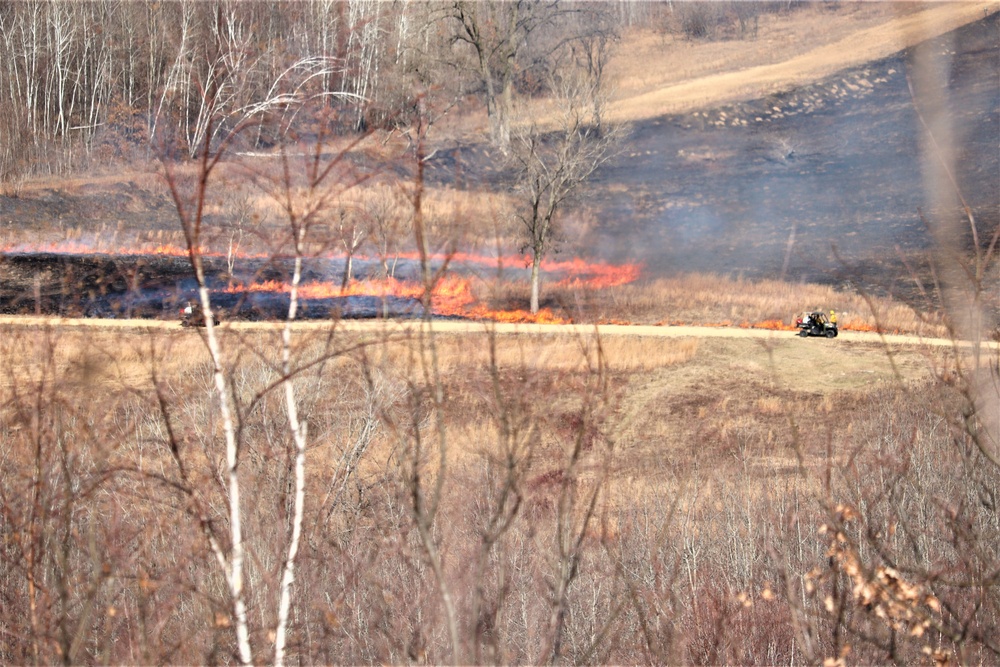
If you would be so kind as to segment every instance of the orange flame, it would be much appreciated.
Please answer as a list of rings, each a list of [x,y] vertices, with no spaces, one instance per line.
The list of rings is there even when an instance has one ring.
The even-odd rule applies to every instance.
[[[744,321],[740,325],[741,328],[746,328],[761,329],[779,331],[794,331],[798,328],[793,324],[779,320],[771,319],[752,323]]]
[[[557,283],[556,287],[599,289],[618,286],[630,283],[636,280],[640,274],[640,267],[634,264],[612,265],[601,263],[587,263],[582,260],[576,259],[569,262],[558,262],[552,263],[545,267],[547,271],[555,272],[568,273],[567,277]]]
[[[556,315],[546,308],[535,314],[521,310],[508,311],[492,310],[478,302],[469,279],[450,273],[434,285],[430,297],[432,312],[438,315],[507,322],[566,323],[571,321]],[[634,264],[614,265],[602,262],[590,262],[577,258],[564,261],[544,260],[539,264],[542,270],[560,277],[554,286],[571,289],[599,289],[632,283],[640,276],[641,266]],[[90,255],[160,256],[185,258],[191,255],[187,247],[168,244],[140,244],[134,247],[119,247],[112,249],[71,241],[63,241],[46,244],[10,244],[0,247],[0,254],[29,253],[44,253]],[[425,291],[421,284],[388,278],[380,280],[351,281],[345,288],[333,283],[317,282],[300,285],[298,291],[300,298],[313,299],[352,296],[396,297],[422,299]],[[531,265],[531,256],[488,256],[457,252],[431,255],[425,258],[434,264],[507,268],[524,268]],[[290,285],[275,281],[229,287],[226,292],[258,292],[289,293]],[[202,249],[198,253],[206,258],[267,259],[272,255],[241,252],[226,253]],[[419,260],[420,256],[414,252],[394,255],[395,259]],[[344,254],[326,253],[317,258],[331,260],[345,260]],[[380,259],[355,254],[358,261],[376,261]]]
[[[521,310],[507,311],[493,310],[477,302],[471,283],[467,278],[455,275],[448,275],[437,281],[431,290],[430,299],[432,313],[439,316],[454,316],[468,319],[523,323],[568,323],[569,320],[554,315],[550,309],[542,309],[536,314]],[[418,283],[389,278],[376,280],[352,281],[345,287],[328,282],[313,282],[300,285],[297,290],[300,298],[315,299],[354,296],[394,297],[416,299],[422,299],[425,293],[424,286]],[[247,285],[237,284],[224,289],[228,293],[252,293],[257,292],[280,293],[290,293],[291,285],[276,280]]]

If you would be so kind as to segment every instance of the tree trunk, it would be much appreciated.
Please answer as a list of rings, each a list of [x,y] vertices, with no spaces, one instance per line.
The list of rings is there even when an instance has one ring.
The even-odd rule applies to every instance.
[[[540,276],[540,265],[541,257],[537,252],[533,254],[531,273],[531,287],[530,308],[531,314],[537,314],[539,310]]]
[[[342,294],[346,292],[350,284],[352,277],[353,252],[351,248],[348,248],[344,271],[342,279],[341,290]]]

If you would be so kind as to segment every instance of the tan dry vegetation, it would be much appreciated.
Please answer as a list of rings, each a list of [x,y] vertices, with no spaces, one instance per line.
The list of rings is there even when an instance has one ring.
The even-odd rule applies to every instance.
[[[122,164],[97,165],[84,173],[62,174],[55,176],[38,175],[24,181],[21,187],[22,195],[49,189],[55,189],[72,194],[97,191],[120,191],[123,181],[130,181],[140,188],[151,190],[162,190],[161,164],[154,162],[130,162],[125,169]]]
[[[449,581],[460,591],[482,541],[484,516],[509,465],[517,466],[520,512],[498,554],[517,560],[505,573],[518,574],[517,562],[548,572],[547,549],[558,521],[576,521],[587,549],[575,587],[596,606],[615,605],[613,588],[629,581],[629,568],[684,575],[661,583],[635,584],[659,604],[671,600],[672,618],[697,619],[700,600],[726,601],[777,583],[785,570],[767,561],[770,548],[791,548],[797,573],[826,562],[826,548],[815,539],[815,501],[826,465],[841,465],[902,411],[918,409],[941,388],[927,380],[931,366],[941,371],[954,361],[946,348],[932,354],[915,346],[893,350],[848,339],[649,339],[610,335],[599,342],[606,370],[596,375],[598,341],[584,332],[490,336],[485,327],[478,334],[437,334],[448,469],[437,530],[449,556]],[[317,604],[318,621],[351,630],[317,640],[336,654],[369,655],[351,642],[377,617],[406,619],[415,584],[426,586],[419,552],[410,540],[406,481],[412,455],[420,458],[422,479],[429,489],[440,475],[433,414],[426,411],[429,373],[426,340],[413,330],[332,330],[297,329],[293,356],[301,361],[339,355],[297,378],[302,416],[309,422],[307,543],[297,593],[304,614]],[[68,432],[73,465],[111,471],[109,493],[79,499],[95,511],[119,501],[144,532],[121,557],[162,562],[162,553],[188,564],[181,571],[157,570],[155,583],[165,591],[186,584],[189,570],[211,582],[210,564],[183,503],[155,481],[173,469],[149,373],[155,367],[179,450],[189,465],[187,482],[202,490],[213,511],[226,506],[218,487],[220,441],[201,332],[168,327],[137,331],[6,325],[0,363],[17,382],[0,385],[0,446],[20,448],[0,460],[17,474],[6,479],[30,482],[31,420],[13,409],[34,403],[33,391],[43,389],[43,416],[57,435]],[[277,379],[278,328],[223,328],[220,332],[241,414],[241,472],[248,495],[246,537],[255,554],[249,570],[258,597],[272,559],[273,525],[283,525],[287,496],[287,432],[278,391],[252,402],[253,392]],[[584,505],[556,510],[567,490],[584,495],[604,478],[595,518],[583,528]],[[199,613],[171,613],[169,622],[191,633],[191,647],[205,645]],[[336,474],[357,442],[367,447],[350,480]],[[540,579],[512,580],[513,593],[531,601]],[[425,439],[423,455],[407,448],[409,418]],[[42,383],[36,369],[54,352],[54,371]],[[905,421],[894,429],[905,436],[922,430]],[[77,382],[74,359],[91,369]],[[584,452],[577,466],[567,464],[577,446]],[[755,627],[768,627],[763,613],[750,619]],[[348,568],[342,580],[329,568]]]
[[[817,340],[802,341],[794,337],[766,341],[734,339],[658,339],[612,335],[598,340],[587,334],[516,335],[499,335],[494,339],[494,358],[499,372],[525,375],[579,373],[598,365],[598,346],[608,371],[642,402],[649,392],[687,393],[687,387],[698,386],[701,393],[719,390],[718,398],[729,413],[739,393],[720,390],[740,379],[771,387],[775,391],[799,391],[802,378],[823,377],[823,382],[800,390],[810,396],[862,388],[896,379],[907,383],[925,377],[931,359],[923,349],[894,351],[893,360],[901,375],[897,378],[883,348],[875,344]],[[3,363],[8,387],[35,371],[45,359],[44,349],[54,350],[54,370],[88,391],[125,386],[147,390],[151,367],[162,378],[175,379],[206,371],[207,356],[198,331],[175,329],[138,332],[24,327],[4,325]],[[364,359],[380,368],[420,372],[413,348],[416,339],[408,335],[339,332],[335,346],[330,347],[326,332],[296,334],[295,353],[306,360],[336,350],[362,350]],[[490,335],[486,332],[471,335],[437,334],[439,365],[448,386],[476,385],[486,378],[480,374],[491,364]],[[278,330],[241,330],[225,332],[221,336],[231,362],[243,365],[260,360],[265,367],[277,368],[277,357],[263,351],[276,349]],[[777,398],[752,393],[742,397],[765,413],[778,413]],[[353,367],[358,357],[353,351],[330,361],[327,367],[334,374]],[[937,366],[945,364],[947,349],[935,356]]]
[[[615,288],[609,292],[609,313],[613,311],[638,323],[683,323],[740,325],[779,322],[790,327],[803,311],[820,310],[836,310],[841,328],[865,331],[879,329],[888,332],[903,332],[932,337],[945,336],[947,332],[942,320],[938,317],[924,315],[895,300],[842,291],[830,286],[784,282],[776,280],[757,280],[735,279],[707,274],[689,274],[672,278],[666,278]]]
[[[635,44],[625,42],[631,56],[613,62],[611,80],[621,81],[607,118],[627,122],[760,97],[818,80],[841,70],[887,56],[926,39],[940,35],[1000,9],[996,2],[919,4],[887,3],[829,4],[816,2],[809,9],[786,16],[772,15],[762,17],[758,40],[696,44],[671,42],[651,32],[637,34]],[[637,51],[642,57],[631,57]]]
[[[543,662],[547,619],[565,615],[565,649],[553,662],[760,664],[837,661],[843,622],[863,624],[854,636],[888,636],[885,645],[859,646],[849,655],[860,662],[918,662],[920,646],[897,654],[897,644],[915,636],[905,624],[878,625],[879,606],[851,605],[829,547],[818,535],[834,498],[872,510],[856,531],[836,525],[829,533],[879,541],[887,524],[891,537],[870,549],[909,568],[942,590],[959,580],[952,609],[978,608],[985,592],[991,605],[960,628],[989,638],[995,626],[995,483],[966,451],[975,435],[966,403],[952,350],[884,346],[855,339],[801,340],[786,333],[751,339],[606,337],[599,342],[585,330],[490,336],[489,329],[436,336],[449,471],[433,530],[445,575],[430,575],[431,550],[417,545],[408,456],[429,489],[438,474],[426,339],[417,329],[339,329],[317,322],[295,328],[294,359],[307,361],[336,356],[295,378],[310,437],[307,532],[295,584],[294,659],[319,663]],[[213,662],[234,656],[226,592],[203,539],[193,503],[202,502],[210,522],[225,522],[220,436],[202,332],[159,321],[143,332],[111,323],[104,328],[4,323],[0,329],[0,448],[9,536],[3,543],[5,618],[26,627],[25,581],[38,572],[53,588],[42,593],[45,656],[71,656],[55,639],[78,621],[87,660],[159,662]],[[291,462],[284,408],[275,391],[253,395],[278,380],[279,331],[274,325],[239,323],[219,329],[234,394],[242,407],[240,473],[245,491],[249,594],[257,645],[269,647],[270,613],[287,525]],[[618,288],[607,294],[606,312],[644,321],[788,321],[804,308],[837,308],[842,321],[929,334],[943,331],[895,303],[864,299],[821,287],[692,276]],[[521,465],[515,484],[523,505],[492,553],[483,550],[485,529],[505,472]],[[439,588],[443,580],[455,593],[472,653],[457,653],[444,637]],[[558,506],[575,493],[582,501],[604,473],[608,482],[596,497],[597,519],[583,529],[580,560],[565,558],[585,505]],[[356,445],[372,438],[352,480],[331,477]],[[535,438],[530,457],[513,456],[503,427],[513,423],[524,440]],[[832,594],[797,588],[823,567],[833,576]],[[578,575],[557,611],[551,593],[565,571]],[[19,542],[28,539],[57,554],[36,566]],[[193,469],[184,480],[172,469],[168,441]],[[456,218],[455,193],[442,193],[440,218]],[[493,205],[471,197],[467,215]],[[567,304],[584,297],[566,289],[556,297]],[[156,404],[154,387],[167,396],[167,410]],[[819,646],[811,653],[797,623]],[[856,5],[874,17],[885,7]],[[94,619],[73,614],[93,607]]]
[[[293,188],[292,199],[304,207],[320,206],[312,222],[327,231],[313,230],[312,236],[316,241],[310,252],[344,252],[336,233],[343,213],[348,224],[363,235],[362,254],[371,253],[379,242],[378,224],[385,224],[391,241],[402,250],[409,250],[412,234],[409,230],[413,207],[413,183],[384,175],[377,176],[348,188],[321,194],[323,202],[309,201],[304,195],[304,188]],[[455,246],[466,252],[477,250],[508,253],[516,246],[516,229],[512,228],[511,213],[515,205],[510,194],[442,187],[426,186],[421,193],[421,208],[434,252],[443,252]],[[283,237],[285,231],[274,224],[285,219],[283,194],[274,197],[264,188],[249,186],[245,179],[230,180],[226,177],[225,198],[211,201],[206,213],[224,221],[235,221],[250,212],[252,218],[241,223],[246,233],[242,247],[244,251],[269,251],[268,243]],[[303,209],[295,212],[300,217],[308,212]],[[230,237],[224,233],[221,242],[226,243]]]
[[[426,186],[422,193],[422,212],[430,219],[443,219],[457,216],[467,218],[475,215],[474,223],[482,220],[505,215],[511,203],[509,194],[457,189],[452,187],[440,187]],[[380,179],[359,184],[331,197],[327,206],[332,210],[340,206],[349,212],[363,213],[371,209],[372,205],[385,203],[387,215],[401,220],[412,216],[412,183]],[[245,192],[240,195],[248,198],[254,209],[264,218],[279,219],[284,215],[280,202],[262,192]],[[295,189],[292,194],[293,200],[305,202],[304,189]],[[216,213],[227,213],[226,202],[216,202]],[[245,187],[245,181],[237,181],[231,185],[236,188]]]
[[[168,376],[186,373],[196,366],[207,362],[208,356],[201,341],[182,332],[137,332],[124,334],[120,332],[96,329],[87,331],[75,330],[56,325],[35,326],[0,326],[0,353],[5,372],[0,384],[9,389],[27,381],[37,381],[47,373],[54,373],[58,381],[65,381],[85,391],[147,386],[151,364],[155,362],[158,372]]]
[[[698,339],[658,340],[615,336],[597,340],[589,333],[577,335],[557,334],[538,336],[497,336],[492,353],[488,342],[490,334],[485,332],[477,336],[451,335],[440,337],[441,365],[444,372],[461,374],[473,368],[484,368],[493,361],[501,371],[517,370],[551,372],[578,372],[604,363],[613,371],[647,370],[683,363],[696,355],[699,343]]]
[[[618,97],[625,99],[683,81],[729,70],[781,62],[803,54],[820,45],[841,39],[861,29],[884,24],[903,13],[916,10],[913,5],[881,3],[861,3],[826,5],[810,3],[794,12],[760,15],[757,39],[694,40],[653,27],[637,29],[626,37],[619,46],[621,57],[612,59],[608,69],[609,80],[614,81]]]

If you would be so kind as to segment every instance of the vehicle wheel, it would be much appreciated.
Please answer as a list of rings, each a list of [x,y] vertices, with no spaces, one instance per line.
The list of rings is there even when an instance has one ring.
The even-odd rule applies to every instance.
[[[808,337],[809,333],[810,332],[806,329],[801,329],[798,334],[801,337]]]
[[[836,337],[838,332],[834,329],[827,329],[825,333],[826,337],[831,339]]]

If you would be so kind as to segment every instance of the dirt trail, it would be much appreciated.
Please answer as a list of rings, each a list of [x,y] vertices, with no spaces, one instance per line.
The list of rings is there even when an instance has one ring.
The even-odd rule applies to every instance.
[[[952,2],[929,4],[926,9],[894,19],[874,27],[859,30],[847,37],[781,62],[699,77],[615,101],[610,107],[606,117],[613,121],[636,121],[758,98],[822,79],[844,69],[887,57],[922,41],[942,35],[1000,10],[1000,2]]]
[[[432,324],[434,332],[448,334],[483,334],[491,332],[502,335],[538,335],[589,336],[595,333],[601,336],[625,336],[667,338],[732,338],[775,340],[795,338],[795,332],[733,327],[629,325],[547,324],[503,323],[456,320],[434,320]],[[93,319],[34,316],[0,316],[0,327],[8,326],[34,328],[46,326],[141,330],[181,330],[179,322],[166,320]],[[887,345],[950,347],[956,344],[951,339],[865,332],[842,331],[838,338],[829,342],[820,339],[820,344],[865,343],[878,343]],[[342,320],[336,324],[337,329],[343,331],[401,335],[416,331],[424,324],[418,320]],[[285,325],[281,322],[258,322],[237,321],[223,323],[220,328],[226,331],[246,332],[276,330]],[[299,332],[331,329],[331,320],[296,321],[293,328]],[[982,342],[986,349],[1000,351],[1000,342]]]

